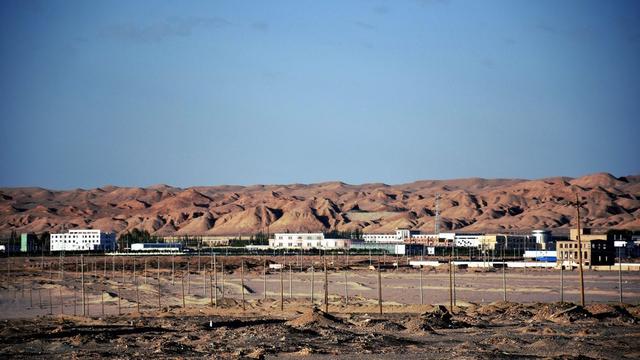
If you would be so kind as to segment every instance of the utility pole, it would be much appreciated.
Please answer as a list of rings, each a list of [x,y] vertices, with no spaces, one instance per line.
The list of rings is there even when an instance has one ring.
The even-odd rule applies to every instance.
[[[580,201],[577,192],[576,195],[576,201],[574,204],[576,208],[577,214],[577,232],[578,250],[579,248],[578,255],[580,284],[581,298],[581,306],[585,307],[584,277],[583,270],[583,251],[581,237],[581,232],[580,225],[581,227],[580,212],[580,208],[586,203]]]

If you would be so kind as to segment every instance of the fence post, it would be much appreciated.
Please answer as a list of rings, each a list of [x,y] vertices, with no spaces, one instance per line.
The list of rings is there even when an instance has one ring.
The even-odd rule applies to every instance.
[[[313,308],[314,302],[314,266],[312,262],[311,271],[311,292],[310,290],[311,298],[311,302]]]
[[[184,281],[184,277],[185,275],[184,270],[182,275],[181,282],[182,294],[182,298],[183,310],[186,307],[185,300]]]
[[[502,269],[503,287],[503,301],[507,301],[506,282],[506,264],[504,260],[504,252],[503,254]]]
[[[104,315],[104,289],[102,289],[101,292],[101,311],[103,317]]]
[[[202,268],[203,270],[203,297],[206,298],[207,288],[207,284],[206,267],[206,262]]]
[[[215,284],[214,285],[214,299],[215,305],[217,308],[218,304],[218,293],[217,295],[218,288],[218,284],[217,269],[215,255],[214,256],[214,267],[213,271]]]
[[[622,260],[620,255],[619,258],[619,302],[621,306],[623,303],[623,298],[622,279]]]
[[[327,267],[326,256],[324,259],[324,303],[325,313],[328,313],[328,276]]]
[[[59,293],[60,301],[61,311],[61,315],[64,315],[64,300],[62,294],[62,288],[63,287],[59,286]]]
[[[419,273],[419,279],[420,297],[420,304],[422,305],[424,304],[423,291],[423,271],[422,266],[420,266]]]
[[[292,291],[292,266],[290,262],[289,267],[289,299],[291,299],[293,298]]]
[[[74,285],[74,316],[77,316],[77,290],[75,284]]]
[[[225,274],[224,261],[221,260],[221,298],[224,304],[225,288]]]
[[[345,286],[344,284],[345,302],[345,306],[348,306],[348,271],[349,270],[345,269],[344,274]]]
[[[81,283],[82,289],[81,294],[82,298],[81,302],[82,306],[82,313],[84,317],[86,315],[85,302],[85,294],[84,275],[84,264],[83,255],[81,255]]]
[[[213,287],[213,273],[211,270],[209,276],[210,277],[209,281],[210,293],[210,306],[212,307],[214,306],[213,297],[214,288]],[[205,273],[207,271],[205,266]]]
[[[161,311],[161,287],[160,268],[160,258],[158,255],[157,262],[158,272],[157,276],[158,286],[158,310]]]
[[[449,289],[450,307],[450,311],[453,312],[453,286],[452,261],[450,257],[449,266]]]
[[[138,314],[140,314],[140,305],[139,288],[139,284],[137,278],[135,279],[136,297],[136,306]]]
[[[283,274],[283,266],[281,266],[280,269],[280,310],[283,311],[284,307],[284,293]]]
[[[115,278],[115,280],[117,284],[117,288],[118,306],[118,315],[120,315],[122,314],[121,309],[121,299],[122,291],[121,284]]]
[[[560,294],[561,298],[559,302],[564,303],[564,266],[562,263],[560,270],[560,275],[561,285]]]
[[[382,289],[381,274],[380,263],[378,262],[377,274],[378,278],[378,300],[379,310],[379,314],[382,315]]]
[[[241,284],[242,302],[242,306],[244,312],[246,309],[245,300],[245,296],[244,277],[244,259],[242,259],[241,262]]]
[[[267,258],[263,259],[263,300],[266,300],[267,298],[267,288],[266,269],[266,259]]]

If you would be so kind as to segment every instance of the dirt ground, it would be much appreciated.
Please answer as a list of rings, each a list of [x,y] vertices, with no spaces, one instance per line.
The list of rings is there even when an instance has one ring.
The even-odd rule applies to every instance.
[[[354,358],[517,358],[603,359],[640,358],[640,273],[623,272],[624,306],[619,306],[618,274],[614,272],[585,272],[587,307],[574,305],[579,299],[576,271],[564,271],[564,303],[560,303],[560,273],[556,270],[509,270],[505,274],[508,303],[502,301],[504,294],[502,271],[456,271],[456,306],[449,310],[449,273],[445,270],[400,268],[387,267],[381,273],[383,315],[379,314],[377,272],[368,269],[369,258],[352,258],[348,264],[328,258],[328,313],[324,313],[324,262],[319,258],[255,258],[220,257],[215,259],[215,272],[211,271],[212,259],[201,257],[198,272],[198,259],[160,257],[160,273],[156,257],[104,257],[65,258],[62,273],[59,258],[11,259],[11,265],[5,262],[0,289],[0,331],[3,339],[0,349],[1,357],[82,358],[92,357],[231,358],[307,357]],[[266,290],[262,264],[286,262],[285,271],[271,270],[267,271]],[[85,264],[84,275],[75,261]],[[420,302],[420,280],[422,276],[422,306]],[[244,270],[240,271],[241,260],[245,262]],[[85,295],[83,308],[82,283]]]

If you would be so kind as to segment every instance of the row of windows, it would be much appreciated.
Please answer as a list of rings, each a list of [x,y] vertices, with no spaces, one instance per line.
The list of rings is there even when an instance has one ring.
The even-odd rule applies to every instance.
[[[78,236],[80,235],[64,234],[56,234],[52,235],[52,238],[98,238],[101,236],[97,235],[84,235]]]
[[[578,248],[578,246],[577,242],[575,243],[559,243],[559,248],[564,249],[573,249]],[[605,243],[591,243],[591,248],[596,249],[607,249],[607,244]],[[582,244],[583,248],[587,247],[588,248],[589,247],[589,243],[587,242]]]

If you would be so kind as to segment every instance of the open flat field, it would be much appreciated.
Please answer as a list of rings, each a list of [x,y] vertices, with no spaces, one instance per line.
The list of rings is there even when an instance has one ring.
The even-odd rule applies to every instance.
[[[326,356],[350,358],[380,356],[391,353],[413,358],[444,358],[452,355],[464,358],[537,357],[639,358],[640,354],[638,319],[640,315],[640,272],[622,272],[624,307],[619,307],[618,272],[585,271],[587,307],[583,308],[570,303],[579,302],[578,271],[564,271],[564,303],[560,303],[561,273],[557,270],[507,270],[504,277],[501,271],[460,270],[455,273],[455,307],[449,310],[449,272],[443,269],[392,268],[390,258],[380,274],[383,315],[379,314],[378,291],[378,272],[368,269],[369,257],[351,257],[347,267],[346,259],[327,257],[328,313],[324,313],[324,261],[319,257],[189,257],[111,257],[91,256],[80,258],[66,256],[62,272],[59,257],[2,260],[3,271],[0,298],[3,343],[0,347],[0,355],[22,357],[117,356],[216,357]],[[264,262],[286,264],[284,271],[268,270],[265,283]],[[505,279],[507,302],[503,301]],[[420,277],[422,281],[422,305],[420,293]]]

